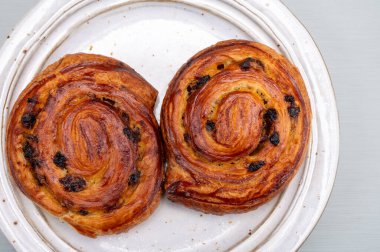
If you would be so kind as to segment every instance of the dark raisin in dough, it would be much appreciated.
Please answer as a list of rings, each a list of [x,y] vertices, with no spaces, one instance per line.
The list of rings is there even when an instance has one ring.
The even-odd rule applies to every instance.
[[[278,115],[277,111],[275,109],[271,108],[269,109],[268,109],[264,116],[265,119],[270,119],[268,120],[275,121],[277,119]]]
[[[138,143],[141,139],[140,132],[138,128],[134,130],[133,130],[129,127],[128,126],[123,129],[123,132],[128,138],[130,140],[134,143]]]
[[[134,185],[138,183],[141,173],[141,172],[137,170],[131,174],[129,178],[129,185]]]
[[[59,179],[59,181],[62,185],[63,186],[65,191],[72,192],[79,192],[85,189],[86,185],[86,182],[82,177],[70,175],[66,175],[65,177]]]
[[[288,107],[288,112],[290,116],[290,117],[294,118],[297,117],[300,112],[300,108],[296,106],[290,106],[292,107]]]
[[[265,165],[265,161],[257,161],[250,163],[248,167],[248,170],[251,172],[257,171],[258,170],[263,166]]]
[[[209,131],[214,131],[215,129],[215,123],[212,121],[208,120],[206,123],[206,130]]]
[[[276,146],[280,143],[280,140],[278,132],[274,132],[270,137],[269,139],[272,144]]]
[[[67,164],[67,159],[61,152],[57,152],[53,158],[53,161],[55,165],[61,168],[66,168]]]
[[[22,125],[26,128],[31,129],[35,125],[36,119],[35,115],[32,113],[26,113],[22,116],[21,121]]]

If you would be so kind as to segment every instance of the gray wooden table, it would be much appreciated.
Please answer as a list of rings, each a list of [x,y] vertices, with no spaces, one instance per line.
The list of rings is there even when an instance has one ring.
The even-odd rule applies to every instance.
[[[328,205],[320,221],[300,250],[305,251],[380,251],[380,138],[377,132],[380,128],[380,0],[302,0],[282,0],[309,30],[319,47],[328,66],[336,93],[340,118],[341,136],[341,148],[339,168],[333,192]],[[0,0],[0,43],[4,40],[15,24],[36,4],[37,0]],[[13,247],[0,232],[0,251],[14,251]]]

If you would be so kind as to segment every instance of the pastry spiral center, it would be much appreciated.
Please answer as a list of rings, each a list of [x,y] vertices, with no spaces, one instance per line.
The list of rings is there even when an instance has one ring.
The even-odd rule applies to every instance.
[[[106,165],[107,161],[106,157],[108,157],[108,144],[109,140],[105,126],[96,114],[91,114],[91,110],[83,110],[76,114],[71,126],[72,135],[76,139],[66,141],[65,145],[68,145],[70,152],[74,155],[73,162],[79,163],[75,167],[82,170],[88,170],[88,173],[92,173],[102,168]]]
[[[117,151],[113,148],[117,146],[129,153],[129,146],[126,146],[126,143],[121,144],[113,136],[116,129],[112,130],[115,126],[123,127],[122,126],[116,113],[109,107],[99,102],[90,102],[86,104],[80,104],[67,114],[62,126],[62,139],[65,153],[71,156],[71,164],[70,168],[79,174],[88,176],[96,174],[99,171],[108,167],[113,161],[109,159],[121,160],[116,155]],[[108,126],[110,122],[114,126]]]
[[[262,134],[263,120],[262,112],[264,108],[262,104],[261,98],[251,92],[245,91],[234,91],[228,92],[220,99],[214,88],[213,91],[203,90],[199,93],[198,97],[190,102],[189,107],[190,114],[187,120],[193,140],[193,147],[209,160],[218,161],[227,161],[245,156],[255,150],[259,143]],[[217,84],[221,88],[228,88],[232,86],[228,83],[223,84]],[[213,88],[214,83],[210,83],[207,88]]]
[[[256,103],[250,94],[246,93],[232,93],[223,99],[217,113],[215,138],[217,142],[233,150],[247,150],[240,155],[243,155],[247,154],[245,152],[256,148],[260,140],[262,125],[262,119],[260,115],[261,110],[261,106]]]

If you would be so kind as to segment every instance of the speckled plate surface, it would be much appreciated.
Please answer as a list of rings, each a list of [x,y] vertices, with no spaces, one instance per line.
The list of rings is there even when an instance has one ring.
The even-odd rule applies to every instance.
[[[0,214],[1,229],[18,251],[220,251],[294,251],[301,245],[317,222],[326,204],[332,188],[337,167],[339,140],[338,119],[333,91],[326,67],[316,46],[307,31],[279,0],[174,0],[170,1],[120,0],[55,0],[43,0],[27,15],[10,36],[0,51],[0,93],[1,123]],[[290,59],[300,69],[310,96],[313,112],[312,139],[307,157],[299,172],[284,193],[254,211],[243,214],[219,216],[207,215],[170,202],[163,198],[162,203],[147,221],[125,233],[100,237],[93,239],[78,234],[66,224],[37,207],[18,190],[9,174],[5,153],[5,127],[10,109],[21,91],[36,74],[46,66],[68,53],[87,52],[111,56],[126,62],[153,84],[160,93],[155,112],[158,119],[162,100],[169,82],[179,67],[196,52],[218,41],[232,38],[250,39],[269,45]]]

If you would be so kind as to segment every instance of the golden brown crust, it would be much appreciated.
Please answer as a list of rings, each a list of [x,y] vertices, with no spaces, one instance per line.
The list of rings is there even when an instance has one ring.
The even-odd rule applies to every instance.
[[[121,232],[139,223],[148,217],[159,203],[163,173],[162,149],[156,121],[153,114],[153,109],[158,92],[130,67],[119,61],[104,56],[87,54],[74,54],[66,56],[48,67],[31,82],[21,94],[15,104],[8,120],[7,137],[7,150],[9,167],[15,181],[24,194],[51,213],[62,218],[84,235],[91,236]]]
[[[284,189],[301,165],[307,149],[309,139],[311,122],[311,109],[306,89],[297,68],[286,59],[265,45],[243,40],[230,40],[218,43],[196,54],[179,70],[171,82],[163,103],[160,123],[165,144],[168,164],[165,187],[169,199],[204,212],[218,214],[244,212],[266,202]]]

